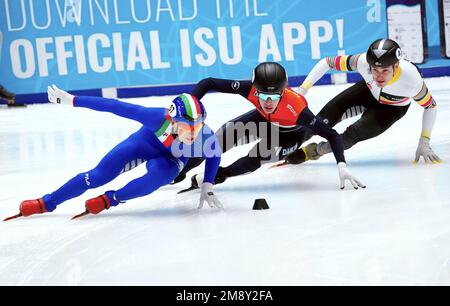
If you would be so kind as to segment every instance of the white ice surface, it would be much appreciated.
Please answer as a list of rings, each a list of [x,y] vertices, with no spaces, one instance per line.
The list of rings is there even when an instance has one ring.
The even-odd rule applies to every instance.
[[[346,152],[349,169],[369,186],[364,190],[339,190],[337,169],[331,154],[318,161],[290,167],[271,169],[266,166],[252,174],[230,179],[215,190],[224,204],[225,210],[196,209],[199,192],[177,196],[177,191],[189,185],[188,180],[178,185],[164,187],[149,196],[133,200],[95,216],[88,216],[81,220],[71,222],[70,217],[84,210],[85,200],[121,186],[144,173],[143,166],[121,176],[109,184],[62,204],[52,213],[0,223],[0,285],[48,284],[67,285],[109,284],[120,285],[363,285],[450,285],[450,78],[427,79],[428,86],[439,105],[438,119],[432,136],[432,147],[446,163],[439,165],[412,164],[421,128],[422,109],[413,104],[406,116],[380,137],[358,144]],[[57,188],[74,175],[90,169],[116,144],[139,127],[137,123],[109,114],[48,104],[17,108],[0,108],[0,198],[2,219],[16,213],[21,200],[37,198]],[[208,111],[208,123],[214,130],[226,121],[252,108],[242,97],[224,94],[208,94],[203,100]],[[349,85],[313,87],[307,97],[312,110],[316,112],[330,99]],[[128,100],[150,106],[168,104],[171,96]],[[235,148],[224,156],[222,164],[226,165],[247,152],[250,146]],[[251,210],[255,198],[266,198],[271,209],[263,211]],[[347,121],[336,128],[341,131],[353,121]]]

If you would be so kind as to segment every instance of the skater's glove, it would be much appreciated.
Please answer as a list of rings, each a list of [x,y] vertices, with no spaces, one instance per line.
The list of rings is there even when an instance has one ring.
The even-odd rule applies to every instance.
[[[358,187],[365,188],[367,187],[349,172],[346,166],[346,163],[342,162],[339,162],[338,164],[340,183],[340,189],[344,189],[345,187],[345,183],[347,180],[353,185],[354,189],[358,189]]]
[[[426,163],[435,163],[437,164],[442,162],[442,161],[433,151],[429,143],[430,139],[422,136],[419,141],[419,144],[417,148],[414,163],[416,163],[419,161],[420,157],[423,157]]]
[[[48,86],[48,98],[49,102],[56,104],[69,105],[73,106],[74,95],[72,95],[65,91],[60,89],[55,85],[53,84],[52,86]]]
[[[299,86],[296,90],[296,92],[303,96],[305,96],[307,94],[307,90],[301,86]]]
[[[201,191],[200,203],[199,204],[198,209],[202,208],[205,201],[206,201],[211,208],[223,208],[223,206],[216,196],[214,195],[213,190],[213,185],[210,183],[206,182],[202,184]]]

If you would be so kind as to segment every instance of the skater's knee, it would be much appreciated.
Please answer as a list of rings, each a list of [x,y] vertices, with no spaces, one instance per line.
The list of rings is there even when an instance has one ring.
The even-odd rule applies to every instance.
[[[160,158],[160,159],[149,161],[147,164],[147,168],[148,172],[153,174],[156,178],[157,175],[161,183],[166,184],[170,183],[178,176],[184,165],[180,160],[176,159]]]
[[[167,177],[167,183],[169,183],[173,181],[179,174],[183,169],[183,165],[184,166],[181,161],[175,160],[170,160],[168,164],[168,169],[166,173]]]
[[[354,146],[358,141],[355,140],[355,139],[348,137],[343,137],[343,142],[344,150],[346,150]]]
[[[346,131],[342,134],[343,140],[344,148],[347,149],[351,147],[357,143],[377,136],[381,134],[384,131],[382,127],[377,125],[371,125],[370,129],[366,129],[362,127],[356,126],[352,126],[348,127]]]

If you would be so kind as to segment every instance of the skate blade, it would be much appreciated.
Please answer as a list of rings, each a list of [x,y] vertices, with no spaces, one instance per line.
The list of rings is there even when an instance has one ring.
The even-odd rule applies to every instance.
[[[280,162],[273,165],[269,167],[269,169],[283,167],[288,165],[288,163],[284,161],[282,162]]]
[[[80,218],[89,214],[89,211],[85,210],[87,211],[83,211],[85,212],[79,214],[72,217],[71,220],[74,220]]]
[[[23,216],[22,215],[20,212],[19,214],[9,217],[3,220],[3,222],[15,219]]]
[[[180,190],[182,191],[177,192],[177,194],[180,194],[194,190],[199,189],[199,187],[192,186],[186,189]]]

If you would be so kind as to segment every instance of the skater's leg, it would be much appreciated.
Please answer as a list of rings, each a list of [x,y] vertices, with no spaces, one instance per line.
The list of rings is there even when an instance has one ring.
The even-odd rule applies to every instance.
[[[362,80],[348,88],[328,102],[316,116],[332,127],[333,127],[343,120],[349,118],[359,115],[372,106],[378,104],[378,103],[372,95],[364,80]],[[286,162],[293,164],[298,164],[310,159],[317,159],[321,156],[316,151],[316,144],[314,143],[305,147],[300,148],[286,158]],[[310,129],[304,138],[305,142],[315,135]],[[331,151],[331,146],[327,144],[326,149]]]
[[[367,86],[364,80],[358,82],[345,90],[336,96],[325,105],[316,116],[332,127],[334,126],[343,120],[361,114],[374,99],[370,91]],[[308,131],[304,141],[306,141],[314,135],[311,131]]]
[[[179,171],[178,163],[174,160],[164,156],[164,157],[155,158],[148,161],[146,166],[148,171],[145,175],[130,182],[122,188],[114,192],[115,200],[122,202],[131,199],[144,196],[150,194],[161,187],[168,184],[178,175]],[[112,201],[110,205],[114,205]]]
[[[384,132],[396,122],[405,115],[408,109],[409,105],[402,107],[397,107],[393,106],[387,107],[372,108],[364,112],[363,116],[357,121],[346,129],[346,131],[342,134],[344,149],[349,149],[357,143],[378,136]],[[322,155],[332,152],[331,147],[328,142],[322,142],[317,145],[317,154]]]
[[[173,184],[179,183],[179,182],[183,181],[186,177],[186,173],[200,165],[203,162],[204,158],[200,157],[192,157],[191,159],[190,157],[186,165],[175,179],[174,178]]]
[[[228,122],[221,127],[216,133],[218,140],[221,145],[223,153],[236,146],[243,145],[247,144],[256,140],[260,137],[260,130],[259,130],[261,122],[266,122],[264,118],[261,116],[257,110],[252,110]]]
[[[251,157],[248,155],[241,158],[236,161],[230,165],[226,167],[220,167],[216,175],[215,184],[219,184],[224,182],[228,178],[253,172],[260,168],[262,163],[261,157]]]
[[[291,152],[293,152],[301,145],[306,134],[306,129],[298,129],[287,132],[282,132],[277,129],[275,133],[271,132],[251,149],[248,155],[239,159],[227,167],[220,168],[216,176],[216,184],[223,182],[227,178],[250,173],[255,171],[260,168],[262,164],[279,161],[287,156]],[[274,137],[278,137],[275,141]]]
[[[57,190],[44,196],[43,199],[46,207],[48,211],[53,211],[57,206],[65,201],[83,194],[86,190],[96,188],[105,184],[111,181],[121,173],[125,165],[135,158],[140,157],[141,146],[137,137],[130,137],[119,144],[106,154],[95,168],[89,171],[78,174],[67,182]]]

